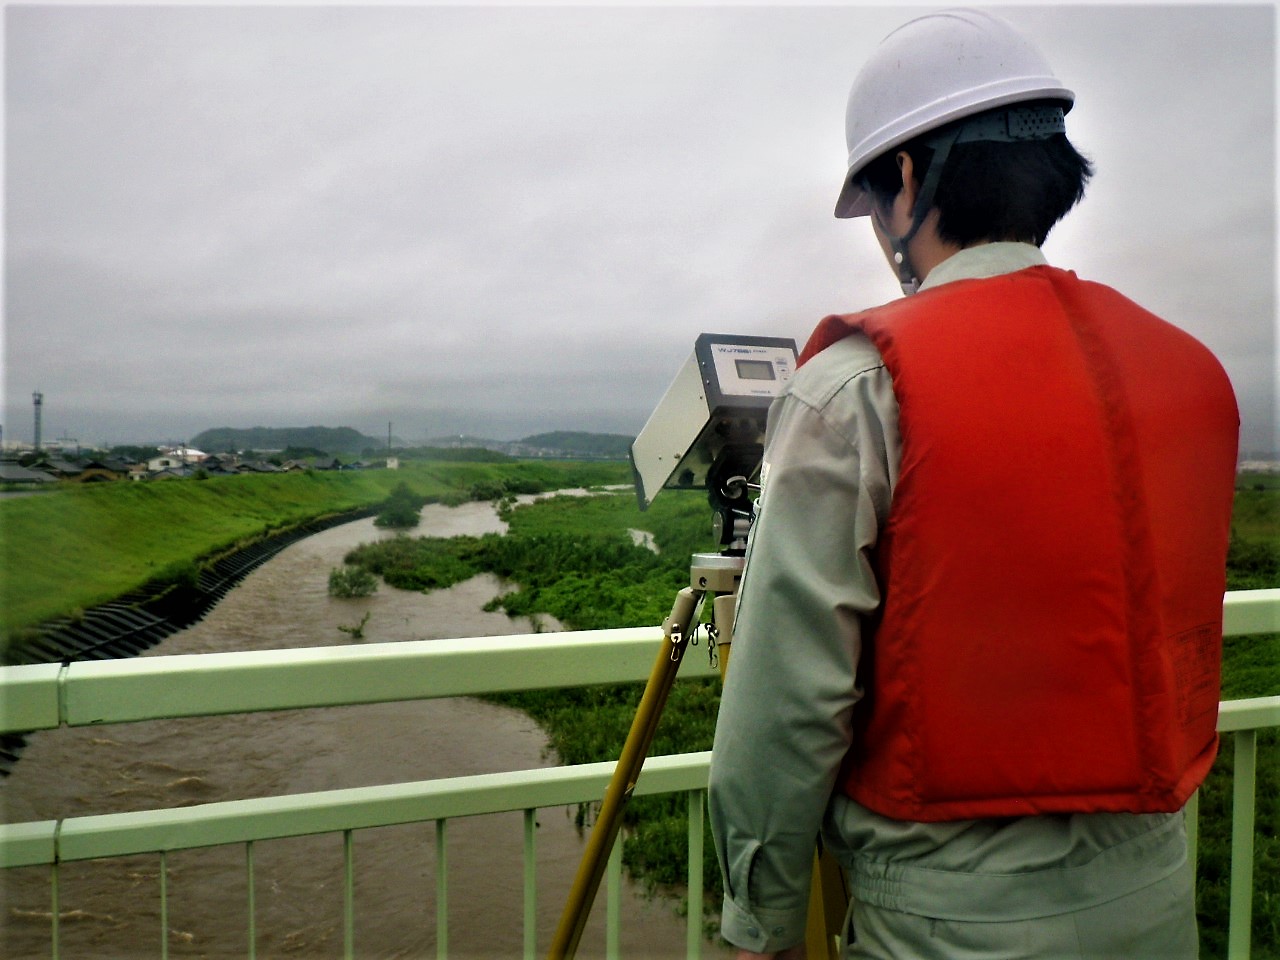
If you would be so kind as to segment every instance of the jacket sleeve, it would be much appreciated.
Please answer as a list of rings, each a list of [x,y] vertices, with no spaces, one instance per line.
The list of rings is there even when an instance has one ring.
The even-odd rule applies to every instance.
[[[740,590],[737,620],[714,742],[709,789],[710,817],[725,887],[721,934],[733,945],[761,952],[782,950],[803,940],[814,850],[824,813],[851,738],[850,714],[860,695],[855,678],[861,646],[860,618],[877,607],[879,595],[869,556],[888,505],[890,479],[876,403],[894,405],[887,374],[880,368],[860,383],[846,383],[830,397],[805,398],[794,391],[778,400],[770,414],[763,487]]]

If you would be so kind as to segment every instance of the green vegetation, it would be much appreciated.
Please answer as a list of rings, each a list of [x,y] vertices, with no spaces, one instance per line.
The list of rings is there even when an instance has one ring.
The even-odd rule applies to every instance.
[[[352,641],[359,641],[364,639],[364,628],[367,624],[371,615],[367,610],[364,615],[358,623],[353,625],[338,625],[337,629],[351,637]]]
[[[1230,889],[1230,843],[1234,748],[1232,734],[1222,738],[1219,756],[1200,792],[1200,833],[1198,849],[1197,906],[1201,929],[1202,955],[1207,958],[1226,957],[1226,926]],[[1280,823],[1280,730],[1272,728],[1257,733],[1257,774],[1255,800],[1253,931],[1253,960],[1277,960],[1280,956],[1280,841],[1274,827]],[[1225,638],[1224,645],[1222,698],[1226,700],[1278,695],[1280,691],[1280,634]]]
[[[104,452],[108,458],[125,458],[135,461],[145,463],[160,454],[159,448],[152,445],[114,445]]]
[[[556,497],[508,511],[509,534],[473,538],[404,538],[356,548],[345,559],[375,572],[397,587],[426,590],[449,586],[482,571],[497,573],[519,587],[490,603],[513,614],[549,613],[573,629],[658,624],[668,612],[676,591],[687,582],[690,553],[715,549],[709,542],[710,512],[702,496],[672,493],[657,499],[649,512],[639,512],[631,496]],[[504,696],[500,700],[528,712],[543,726],[563,763],[570,764],[617,759],[639,700],[640,685],[618,685]],[[1229,886],[1232,746],[1228,739],[1201,795],[1198,904],[1205,957],[1224,957]],[[656,887],[679,888],[685,880],[686,836],[684,798],[645,797],[628,804],[623,857],[630,871]],[[1280,586],[1273,563],[1280,549],[1280,486],[1255,477],[1242,477],[1237,494],[1229,582],[1231,590]],[[689,680],[674,687],[655,740],[655,755],[710,749],[718,703],[718,684]],[[1231,699],[1280,693],[1280,635],[1227,638],[1224,653],[1223,697]],[[1254,958],[1275,958],[1280,936],[1280,842],[1266,829],[1257,830],[1255,850]],[[1259,736],[1257,824],[1280,823],[1280,738],[1273,729]],[[703,865],[707,905],[714,910],[719,901],[720,879],[709,844]],[[629,529],[652,532],[659,553],[634,545]]]
[[[1228,563],[1228,589],[1258,589],[1280,585],[1280,475],[1241,475],[1237,482],[1232,521],[1232,533]]]
[[[626,464],[603,462],[541,461],[496,463],[421,462],[407,464],[399,470],[328,471],[212,477],[200,482],[176,480],[150,483],[61,484],[53,493],[0,500],[0,645],[6,646],[34,624],[118,597],[256,539],[306,521],[374,506],[383,501],[401,481],[416,495],[434,502],[457,503],[471,499],[473,491],[495,485],[546,490],[624,483],[631,479]]]
[[[547,613],[578,630],[661,623],[678,589],[687,583],[690,552],[711,549],[709,513],[704,497],[671,495],[658,501],[649,512],[641,514],[631,494],[582,498],[562,495],[504,513],[511,528],[506,536],[401,538],[364,545],[350,552],[344,560],[383,577],[389,585],[404,589],[425,590],[447,587],[486,570],[520,584],[520,589],[497,599],[493,605],[513,615]],[[643,529],[652,533],[660,552],[636,545],[627,529]],[[700,525],[706,529],[703,543],[689,533]]]
[[[550,614],[572,629],[657,625],[669,612],[677,591],[688,584],[691,553],[717,549],[711,537],[711,513],[703,494],[670,492],[642,514],[630,494],[587,497],[557,496],[507,511],[509,530],[505,536],[398,539],[363,545],[347,554],[346,563],[362,566],[399,588],[427,590],[446,587],[486,570],[520,586],[490,603],[514,615]],[[643,690],[638,683],[507,695],[498,699],[529,713],[541,724],[563,763],[574,764],[617,759]],[[635,875],[656,886],[678,886],[685,880],[687,805],[684,796],[635,798],[627,807],[623,861]],[[659,755],[710,749],[718,704],[718,683],[690,680],[675,684],[655,737],[653,752]],[[719,877],[713,851],[708,848],[703,867],[710,903],[716,903]],[[658,552],[635,543],[630,530],[650,532]],[[688,655],[707,655],[703,644]]]
[[[1231,797],[1234,750],[1232,736],[1224,737],[1216,764],[1201,789],[1197,898],[1203,957],[1225,958],[1230,872]],[[1254,888],[1252,942],[1254,960],[1280,959],[1280,843],[1274,826],[1280,823],[1280,730],[1273,728],[1258,732]],[[1280,475],[1252,474],[1238,477],[1233,512],[1232,537],[1228,558],[1228,590],[1280,588]],[[1222,694],[1224,700],[1280,695],[1280,634],[1229,637],[1224,640]]]
[[[377,578],[365,568],[349,566],[331,569],[328,581],[328,594],[332,597],[343,599],[367,597],[376,591],[378,584]]]
[[[375,517],[374,524],[380,527],[398,529],[407,529],[417,526],[420,521],[420,511],[425,501],[424,497],[414,494],[405,482],[400,482],[392,491]]]

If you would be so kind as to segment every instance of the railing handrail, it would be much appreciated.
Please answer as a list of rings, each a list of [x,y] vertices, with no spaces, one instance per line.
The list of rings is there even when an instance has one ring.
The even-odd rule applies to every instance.
[[[570,805],[602,795],[614,770],[612,761],[585,764],[228,801],[165,809],[94,815],[18,824],[0,824],[0,868],[38,865],[328,833],[402,824]],[[636,785],[636,796],[706,789],[710,752],[650,757]]]
[[[222,653],[177,655],[0,667],[0,733],[159,719],[424,699],[645,680],[662,633],[654,626],[603,630]],[[1280,589],[1228,592],[1224,598],[1224,636],[1280,631]],[[716,671],[707,658],[693,653],[681,668],[681,678],[714,676]]]
[[[568,805],[602,795],[614,770],[613,761],[594,763],[208,803],[177,808],[94,815],[17,824],[0,824],[0,868],[35,865],[334,832],[378,826]],[[639,795],[706,789],[711,755],[709,751],[650,757],[634,790]],[[1218,728],[1222,732],[1280,727],[1280,696],[1225,701],[1220,704]]]
[[[24,732],[52,728],[239,713],[427,699],[644,680],[663,636],[660,628],[642,627],[601,630],[202,654],[192,654],[0,667],[0,732]],[[682,664],[681,677],[712,677],[718,671],[695,652]]]

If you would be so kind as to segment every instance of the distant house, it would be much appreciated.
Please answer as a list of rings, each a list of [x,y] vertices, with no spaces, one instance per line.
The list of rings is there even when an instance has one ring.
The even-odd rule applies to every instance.
[[[71,478],[78,482],[99,482],[116,481],[128,474],[128,468],[122,465],[114,466],[109,461],[99,460],[90,460],[80,465],[80,472]]]
[[[100,461],[104,465],[119,476],[122,477],[128,474],[135,461],[127,458],[107,458]]]
[[[33,469],[43,472],[57,479],[72,479],[81,473],[83,469],[81,465],[72,461],[60,458],[48,458],[39,461],[32,465]]]
[[[219,476],[234,475],[240,472],[238,468],[238,458],[231,454],[221,455],[215,455],[209,456],[200,463],[200,467],[208,476]]]
[[[57,478],[51,474],[25,467],[16,462],[17,461],[0,461],[0,483],[7,484],[19,484],[33,487],[57,482]]]
[[[197,449],[180,446],[167,448],[163,452],[165,456],[172,457],[187,463],[198,463],[203,461],[210,455]]]
[[[118,463],[94,459],[81,461],[61,458],[48,458],[32,464],[32,469],[46,474],[56,479],[80,482],[99,482],[117,480],[128,473],[128,468]]]
[[[192,477],[195,473],[197,469],[189,464],[180,464],[178,465],[164,468],[157,471],[149,472],[147,479],[152,480],[185,479]]]
[[[266,461],[256,461],[241,463],[237,466],[237,472],[242,473],[276,473],[283,472],[282,468]]]
[[[167,470],[170,470],[184,466],[186,462],[181,458],[167,453],[148,460],[146,464],[147,471],[152,474]]]

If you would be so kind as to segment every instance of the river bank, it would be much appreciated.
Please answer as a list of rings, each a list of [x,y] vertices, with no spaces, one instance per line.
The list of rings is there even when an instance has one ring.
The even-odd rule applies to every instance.
[[[290,527],[373,507],[401,483],[429,502],[452,503],[492,499],[511,489],[524,493],[627,481],[627,465],[613,462],[517,461],[506,463],[409,462],[397,470],[317,471],[154,482],[67,485],[43,495],[0,500],[0,651],[30,639],[33,627],[58,617],[76,618],[88,609],[134,591],[195,581],[203,564]]]

